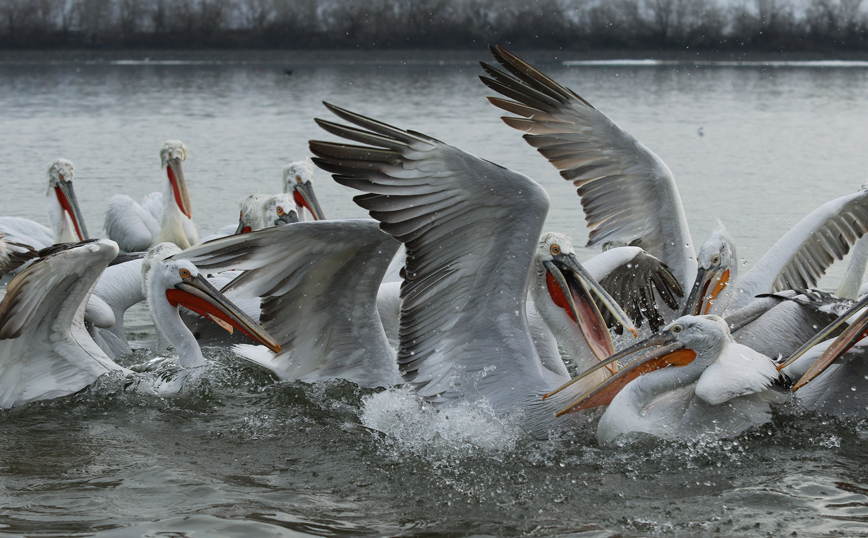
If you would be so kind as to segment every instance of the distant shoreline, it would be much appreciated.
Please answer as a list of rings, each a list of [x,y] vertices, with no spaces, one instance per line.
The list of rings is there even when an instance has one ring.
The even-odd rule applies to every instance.
[[[33,64],[127,62],[184,63],[277,64],[294,65],[328,63],[391,64],[474,64],[491,59],[486,47],[482,46],[477,49],[446,50],[440,49],[303,50],[250,49],[147,49],[0,50],[0,64]],[[644,50],[623,49],[601,50],[545,50],[516,48],[511,49],[530,62],[540,64],[558,62],[624,60],[655,60],[688,64],[695,62],[705,64],[719,62],[724,63],[845,61],[868,62],[868,51],[793,52],[737,51]]]

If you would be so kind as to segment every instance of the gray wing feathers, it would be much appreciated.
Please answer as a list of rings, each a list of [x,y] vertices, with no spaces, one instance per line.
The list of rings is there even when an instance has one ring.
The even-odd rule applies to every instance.
[[[554,165],[565,179],[572,180],[581,199],[590,233],[588,246],[601,245],[609,240],[629,244],[639,237],[642,248],[671,266],[682,286],[688,285],[695,272],[694,253],[679,195],[671,172],[662,160],[574,92],[564,87],[517,57],[498,47],[492,49],[492,53],[508,72],[501,71],[487,64],[481,64],[490,77],[480,77],[487,86],[513,100],[489,98],[493,105],[522,117],[503,117],[504,121],[512,127],[525,133],[524,138]]]
[[[332,112],[363,129],[316,120],[327,131],[371,146],[352,146],[341,143],[310,141],[316,164],[333,175],[337,182],[364,192],[354,200],[380,222],[380,228],[407,245],[405,280],[401,289],[402,304],[398,361],[404,378],[414,384],[420,394],[434,401],[448,400],[496,383],[501,372],[515,373],[517,368],[541,368],[526,326],[525,299],[532,259],[549,202],[542,188],[529,178],[469,154],[425,135],[402,130],[327,104]],[[527,357],[527,361],[515,365],[516,357]]]
[[[158,220],[152,215],[148,209],[144,208],[126,195],[114,195],[109,200],[104,222],[104,226],[107,236],[116,242],[121,250],[129,252],[147,250],[159,233],[160,225]]]
[[[117,246],[109,241],[99,240],[58,248],[26,268],[11,281],[0,307],[0,407],[8,407],[29,401],[69,394],[85,387],[107,370],[119,368],[103,354],[86,333],[82,319],[87,297],[100,274],[117,253]]]

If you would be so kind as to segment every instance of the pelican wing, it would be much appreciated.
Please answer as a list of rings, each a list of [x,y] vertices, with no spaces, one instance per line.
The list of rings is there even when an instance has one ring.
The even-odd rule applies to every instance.
[[[38,255],[36,250],[29,245],[19,243],[8,240],[0,232],[0,276],[15,270]]]
[[[29,219],[18,217],[0,217],[0,231],[5,237],[6,241],[15,243],[31,247],[37,250],[51,246],[54,241],[54,235],[52,231],[43,225]]]
[[[694,394],[710,405],[718,405],[742,396],[761,393],[769,389],[779,376],[777,369],[772,360],[746,346],[731,342],[728,347],[702,374],[697,382]]]
[[[221,290],[234,296],[262,298],[260,322],[281,346],[281,352],[269,360],[256,360],[285,379],[344,378],[365,386],[390,386],[399,380],[394,354],[387,342],[376,306],[377,291],[389,263],[400,244],[379,230],[376,222],[371,220],[334,220],[296,223],[220,239],[196,246],[176,255],[192,261],[202,270],[213,271],[233,267],[246,270]],[[242,352],[245,357],[253,358],[261,355]]]
[[[125,313],[129,308],[138,303],[145,300],[142,283],[142,272],[143,256],[137,254],[112,261],[98,280],[87,307],[97,301],[101,301],[109,307],[115,322],[109,327],[102,327],[85,317],[91,335],[103,351],[111,358],[130,352],[131,348],[126,338],[124,320]]]
[[[638,239],[642,248],[668,265],[683,288],[691,284],[696,270],[695,256],[680,198],[672,173],[660,158],[580,96],[500,47],[492,47],[491,52],[508,73],[486,64],[481,64],[490,77],[480,77],[484,84],[508,98],[489,97],[492,104],[515,115],[501,118],[508,125],[526,134],[522,137],[560,171],[562,177],[573,182],[580,197],[590,234],[587,246],[603,245],[606,241],[632,245]]]
[[[749,303],[756,295],[790,289],[814,287],[830,265],[845,256],[856,241],[868,231],[868,188],[827,202],[806,216],[775,243],[735,284],[736,295],[729,309],[737,309]]]
[[[148,209],[144,208],[126,195],[114,195],[109,200],[104,222],[104,226],[108,237],[117,243],[121,250],[130,252],[147,250],[160,231],[160,223],[151,213]]]
[[[658,307],[658,298],[671,309],[678,309],[678,298],[683,297],[684,293],[679,283],[666,264],[637,246],[611,248],[582,264],[601,285],[622,307],[637,327],[641,326],[643,319],[647,319],[652,332],[656,332],[665,321]],[[624,328],[614,318],[608,308],[599,307],[608,326],[615,329],[620,335]]]
[[[403,281],[398,361],[402,374],[422,396],[436,402],[485,396],[497,407],[497,382],[507,379],[520,383],[540,378],[542,368],[529,335],[525,307],[531,265],[549,201],[543,189],[531,179],[419,133],[403,130],[327,104],[331,111],[359,128],[317,119],[318,124],[331,133],[366,145],[360,146],[332,142],[310,141],[316,164],[332,174],[337,183],[365,192],[353,200],[380,222],[381,229],[405,244],[407,252]],[[502,384],[502,394],[518,388]]]
[[[31,401],[57,397],[73,393],[92,383],[99,375],[119,367],[104,355],[84,330],[83,315],[86,299],[99,276],[117,253],[117,246],[111,241],[98,240],[75,244],[68,244],[43,251],[41,258],[20,272],[8,285],[6,295],[0,305],[0,407],[6,408]]]

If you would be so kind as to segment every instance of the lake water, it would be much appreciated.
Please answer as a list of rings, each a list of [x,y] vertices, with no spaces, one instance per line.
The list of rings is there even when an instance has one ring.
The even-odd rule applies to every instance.
[[[0,535],[169,536],[715,536],[868,536],[868,422],[832,419],[791,409],[780,410],[771,424],[733,440],[714,443],[655,443],[603,449],[593,439],[594,423],[550,442],[529,441],[477,409],[457,409],[448,416],[417,410],[407,393],[363,391],[348,383],[283,383],[223,351],[209,351],[210,375],[185,397],[166,400],[125,393],[119,380],[105,379],[95,392],[0,413]],[[475,62],[442,60],[332,60],[290,54],[281,62],[57,62],[0,63],[0,212],[45,222],[46,163],[61,156],[76,165],[76,191],[91,233],[99,236],[107,197],[123,191],[137,199],[161,186],[158,150],[166,139],[182,139],[191,150],[184,167],[200,234],[236,220],[239,200],[251,192],[278,192],[282,165],[308,156],[307,140],[325,137],[312,118],[328,116],[323,100],[438,138],[536,178],[551,194],[548,228],[569,234],[578,246],[587,238],[575,190],[498,118]],[[629,64],[567,66],[552,60],[541,67],[580,94],[661,156],[675,173],[695,243],[701,243],[720,217],[737,241],[739,256],[748,267],[788,228],[821,203],[860,188],[868,169],[868,69],[863,65],[710,66]],[[354,193],[318,171],[315,188],[328,218],[364,217],[351,200]],[[359,423],[400,413],[401,426],[384,438],[359,428]],[[141,308],[129,323],[131,338],[148,339],[154,331]],[[821,285],[833,290],[841,273],[840,262]],[[139,351],[121,362],[135,365],[151,357]],[[483,48],[477,59],[490,61]]]

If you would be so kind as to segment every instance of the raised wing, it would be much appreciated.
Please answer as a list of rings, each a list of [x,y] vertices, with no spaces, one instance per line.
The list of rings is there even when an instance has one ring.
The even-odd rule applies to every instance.
[[[649,326],[656,333],[665,322],[658,305],[658,299],[673,310],[678,308],[678,299],[685,295],[676,278],[665,264],[639,247],[628,246],[609,249],[583,263],[584,267],[621,306],[637,327],[641,327],[643,319],[647,319]],[[609,328],[614,328],[619,335],[623,332],[623,326],[615,320],[608,308],[599,308]]]
[[[381,229],[405,244],[407,252],[403,286],[398,361],[404,379],[413,383],[422,396],[437,402],[463,397],[474,398],[484,395],[497,407],[498,391],[492,390],[505,375],[519,383],[540,378],[541,366],[528,332],[525,305],[531,265],[549,203],[544,190],[531,179],[422,134],[403,130],[328,104],[329,110],[358,128],[317,119],[317,123],[330,133],[365,145],[310,141],[316,164],[333,175],[338,183],[365,192],[353,200],[380,222]]]
[[[109,240],[95,240],[77,244],[69,244],[53,247],[44,252],[41,258],[20,272],[8,285],[6,295],[0,305],[0,406],[5,408],[30,401],[57,397],[78,391],[90,384],[101,374],[119,367],[106,357],[85,332],[82,319],[86,299],[96,281],[117,252],[117,246]]]
[[[389,346],[376,307],[376,296],[383,274],[400,244],[379,230],[376,222],[371,220],[336,220],[295,223],[215,240],[184,251],[173,257],[188,259],[205,271],[218,271],[232,267],[246,271],[221,290],[234,297],[262,297],[260,322],[282,347],[278,355],[240,353],[271,369],[283,379],[343,378],[367,386],[388,386],[399,381],[394,353]]]
[[[36,250],[29,245],[18,243],[8,240],[0,233],[0,276],[15,270],[38,255]]]
[[[736,294],[729,308],[735,310],[749,303],[756,295],[789,289],[808,288],[814,287],[830,265],[845,256],[856,241],[868,232],[868,188],[825,203],[805,217],[776,242],[735,284]]]
[[[522,137],[560,171],[562,177],[573,182],[580,197],[590,234],[587,247],[609,243],[634,244],[637,239],[642,248],[668,265],[684,289],[688,289],[695,276],[696,268],[694,250],[677,188],[672,173],[661,159],[577,94],[500,47],[492,47],[491,52],[508,73],[484,63],[482,67],[490,77],[480,76],[483,83],[507,98],[490,97],[489,102],[515,115],[501,118],[508,125],[526,134]]]

